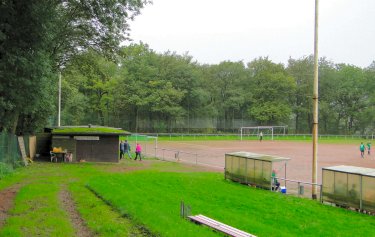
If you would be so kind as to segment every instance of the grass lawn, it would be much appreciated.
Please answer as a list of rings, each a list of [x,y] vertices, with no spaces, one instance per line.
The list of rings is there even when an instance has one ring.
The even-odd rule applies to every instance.
[[[79,213],[85,224],[95,236],[147,236],[142,229],[127,218],[122,216],[85,187],[85,184],[90,178],[107,173],[108,167],[116,167],[119,165],[109,164],[97,164],[81,163],[77,164],[49,163],[35,163],[27,167],[17,169],[16,172],[0,180],[0,191],[15,184],[22,185],[14,200],[14,207],[10,210],[10,214],[4,225],[0,230],[0,236],[76,236],[76,231],[66,211],[62,206],[59,194],[65,185],[70,192]],[[132,166],[132,164],[127,164],[127,167]]]
[[[179,206],[181,200],[192,206],[192,214],[202,214],[251,233],[260,236],[372,236],[375,223],[375,218],[346,210],[323,205],[314,201],[274,193],[245,186],[224,180],[221,173],[190,173],[139,171],[134,173],[110,175],[103,177],[95,177],[89,181],[88,186],[95,192],[120,212],[149,227],[152,232],[159,233],[163,236],[211,236],[213,233],[202,227],[191,223],[179,217]]]
[[[180,200],[192,206],[192,214],[202,214],[259,236],[372,236],[375,225],[375,217],[361,214],[320,204],[314,201],[297,198],[252,188],[224,180],[222,173],[204,172],[198,167],[154,160],[139,162],[126,160],[118,164],[89,164],[35,163],[28,167],[17,169],[15,173],[0,179],[0,191],[16,184],[21,186],[14,200],[14,206],[0,231],[0,236],[76,236],[77,232],[67,211],[61,203],[59,195],[64,188],[69,191],[75,206],[86,227],[96,236],[221,236],[208,228],[194,224],[181,218],[179,214]]]

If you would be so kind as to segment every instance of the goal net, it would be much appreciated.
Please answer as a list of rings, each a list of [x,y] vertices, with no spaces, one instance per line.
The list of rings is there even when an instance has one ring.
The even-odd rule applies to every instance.
[[[249,138],[259,137],[262,133],[263,137],[270,137],[272,141],[273,139],[274,141],[274,135],[285,135],[286,133],[287,127],[286,125],[284,126],[263,126],[245,127],[241,127],[240,130],[240,136],[241,140],[243,140]]]
[[[133,134],[131,135],[126,137],[126,138],[129,142],[131,145],[132,152],[135,151],[136,144],[139,143],[142,147],[142,153],[147,156],[153,157],[156,156],[156,151],[157,147],[158,137],[154,136],[143,135],[139,134]]]

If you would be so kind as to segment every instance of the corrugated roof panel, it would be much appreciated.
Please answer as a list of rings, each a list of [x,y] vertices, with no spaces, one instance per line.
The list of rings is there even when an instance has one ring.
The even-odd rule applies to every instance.
[[[238,157],[242,157],[250,159],[262,160],[265,161],[274,162],[287,161],[291,159],[289,158],[282,157],[269,155],[255,153],[249,152],[241,151],[239,152],[226,153],[226,155],[236,156]]]
[[[353,166],[339,165],[341,166],[324,167],[323,170],[329,170],[341,172],[356,174],[371,176],[375,177],[375,169],[373,168],[359,167]]]

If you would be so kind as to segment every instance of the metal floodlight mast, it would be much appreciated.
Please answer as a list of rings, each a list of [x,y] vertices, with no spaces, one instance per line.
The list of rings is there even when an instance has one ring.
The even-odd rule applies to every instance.
[[[58,91],[58,125],[57,123],[58,127],[60,127],[61,123],[60,124],[61,120],[61,70],[59,73]]]
[[[313,199],[317,199],[317,162],[318,156],[317,158],[318,150],[318,95],[318,0],[315,0],[315,17],[314,40],[314,75],[313,98],[313,148],[312,171],[312,197]]]

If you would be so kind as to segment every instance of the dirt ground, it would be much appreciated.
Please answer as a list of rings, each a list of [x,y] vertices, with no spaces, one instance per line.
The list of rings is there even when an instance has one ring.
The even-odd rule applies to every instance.
[[[59,194],[60,203],[62,204],[63,210],[64,208],[67,212],[76,232],[76,236],[79,237],[87,237],[94,236],[94,235],[88,228],[81,217],[76,208],[74,201],[71,196],[71,195],[67,189],[66,185],[63,185],[61,190]]]
[[[301,142],[271,141],[194,141],[174,142],[160,141],[158,144],[158,156],[167,159],[176,159],[175,156],[177,150],[179,151],[178,158],[183,161],[194,163],[196,162],[223,170],[225,162],[225,153],[244,151],[270,155],[274,155],[291,158],[287,165],[287,178],[300,181],[311,182],[312,176],[312,143]],[[340,165],[346,165],[373,168],[375,168],[375,154],[368,155],[366,154],[364,159],[360,158],[359,145],[337,144],[319,144],[318,149],[318,183],[321,183],[321,175],[322,167],[326,167]]]
[[[9,210],[13,207],[14,203],[14,198],[18,192],[21,186],[21,184],[17,184],[13,186],[8,188],[1,191],[0,192],[0,228],[4,225],[6,218],[7,220]]]

